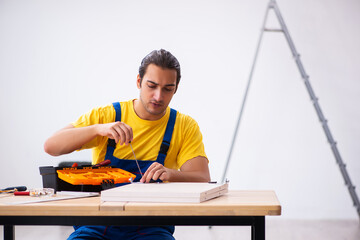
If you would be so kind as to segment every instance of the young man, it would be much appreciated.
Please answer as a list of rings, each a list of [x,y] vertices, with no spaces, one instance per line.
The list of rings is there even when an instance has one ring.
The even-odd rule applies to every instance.
[[[197,124],[192,118],[167,107],[177,90],[181,76],[179,61],[168,51],[162,49],[153,51],[142,60],[136,84],[140,92],[139,98],[124,102],[116,103],[96,108],[83,115],[75,122],[58,131],[45,142],[44,148],[47,153],[54,156],[70,153],[76,150],[92,148],[93,152],[93,165],[107,159],[111,160],[111,165],[130,171],[137,175],[135,180],[147,183],[153,180],[176,182],[206,182],[210,181],[207,157],[204,150],[201,133]],[[83,226],[75,227],[75,232],[70,235],[69,239],[123,239],[131,238],[148,239],[173,239],[174,226],[155,227]],[[131,149],[130,142],[135,153],[143,175],[140,174]]]

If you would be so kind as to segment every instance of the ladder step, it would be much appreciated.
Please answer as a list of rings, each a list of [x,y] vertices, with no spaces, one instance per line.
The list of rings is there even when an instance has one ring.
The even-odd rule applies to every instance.
[[[264,28],[263,30],[267,32],[283,32],[283,30],[281,29],[274,29]]]
[[[316,97],[310,100],[315,104],[316,103],[318,103],[318,98]]]
[[[339,163],[339,166],[345,168],[346,168],[346,164],[342,163]]]

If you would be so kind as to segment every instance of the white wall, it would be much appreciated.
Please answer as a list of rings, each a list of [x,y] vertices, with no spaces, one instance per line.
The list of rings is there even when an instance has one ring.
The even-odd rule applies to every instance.
[[[265,11],[268,0],[216,1],[68,1],[48,1],[44,0],[10,1],[0,0],[0,149],[1,155],[0,188],[17,185],[42,187],[38,166],[54,165],[63,160],[77,160],[90,159],[90,150],[55,158],[43,153],[43,143],[47,137],[93,107],[113,102],[138,97],[138,92],[135,83],[138,67],[142,58],[153,49],[166,48],[178,58],[182,67],[182,80],[171,106],[194,117],[200,125],[204,137],[213,181],[221,179]],[[279,33],[266,33],[264,39],[249,96],[228,174],[231,189],[275,189],[283,208],[283,218],[357,218],[356,213],[316,114],[283,35]],[[359,65],[360,61],[360,2],[355,0],[334,0],[326,1],[296,0],[292,1],[278,0],[279,6],[326,117],[354,185],[360,187],[360,163],[359,159],[360,119],[359,103],[360,97]],[[277,26],[274,16],[270,16],[269,25]]]

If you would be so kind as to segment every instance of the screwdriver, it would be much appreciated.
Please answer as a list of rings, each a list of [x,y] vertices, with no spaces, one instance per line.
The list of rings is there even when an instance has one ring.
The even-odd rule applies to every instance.
[[[27,187],[25,186],[17,186],[15,187],[9,187],[4,189],[0,189],[0,192],[7,192],[22,191],[26,191],[27,189]]]
[[[130,146],[134,157],[138,168],[142,178],[143,175],[141,169],[138,163],[138,161],[136,157],[135,153],[132,146],[131,142],[129,142],[129,144]]]
[[[97,167],[106,166],[110,164],[111,164],[111,160],[105,160],[95,165],[93,165],[93,167]]]

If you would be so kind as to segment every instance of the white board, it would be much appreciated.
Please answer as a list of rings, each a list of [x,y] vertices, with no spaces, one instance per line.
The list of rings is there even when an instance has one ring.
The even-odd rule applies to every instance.
[[[110,189],[101,192],[101,201],[115,201],[144,202],[180,202],[199,203],[222,195],[228,192],[228,184],[200,183],[195,183],[184,182],[180,183],[134,183]]]

